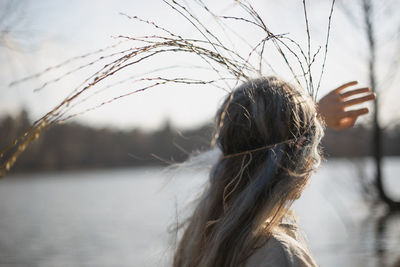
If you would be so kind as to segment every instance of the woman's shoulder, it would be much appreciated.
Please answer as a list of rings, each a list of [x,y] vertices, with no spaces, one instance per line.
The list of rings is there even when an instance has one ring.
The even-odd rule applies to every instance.
[[[307,248],[297,240],[297,234],[296,229],[292,228],[294,226],[288,225],[281,225],[278,231],[275,231],[264,245],[256,250],[248,260],[245,267],[273,267],[271,266],[280,267],[293,267],[297,266],[304,267],[315,267],[317,266]]]

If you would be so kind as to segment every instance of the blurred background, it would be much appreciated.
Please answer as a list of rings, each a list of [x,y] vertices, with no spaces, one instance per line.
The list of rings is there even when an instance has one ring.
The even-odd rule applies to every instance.
[[[154,88],[113,102],[48,129],[19,158],[9,174],[0,180],[0,266],[169,266],[174,236],[168,230],[187,210],[186,205],[198,195],[207,179],[207,169],[188,169],[172,172],[165,169],[170,163],[183,162],[192,152],[209,150],[213,127],[213,115],[227,92],[205,85]],[[326,160],[294,207],[315,259],[320,266],[400,266],[400,123],[399,89],[400,31],[399,1],[356,0],[352,1],[337,1],[333,14],[328,55],[318,98],[345,82],[358,80],[360,87],[370,86],[377,94],[377,102],[369,104],[370,113],[358,121],[354,128],[340,132],[328,129],[322,143]],[[21,83],[11,84],[70,59],[114,44],[117,36],[152,35],[152,29],[133,22],[121,13],[151,20],[184,36],[192,34],[194,27],[161,0],[124,1],[1,0],[0,8],[0,150],[6,148],[34,122],[64,99],[74,87],[91,74],[93,69],[85,69],[42,88],[43,84],[96,58],[84,57],[75,65],[65,65]],[[301,1],[260,1],[252,2],[272,32],[289,35],[304,47],[308,44]],[[324,48],[331,1],[306,1],[310,28],[312,49]],[[273,52],[265,54],[272,67],[263,74],[277,74],[290,82],[294,78]],[[133,88],[132,84],[126,83],[107,91],[103,97],[90,99],[87,104],[91,106]],[[235,1],[224,1],[205,3],[219,15],[237,9]],[[172,57],[156,59],[148,69],[161,68],[173,61],[188,64],[185,60]],[[249,41],[257,36],[244,25],[235,25],[235,31]],[[209,28],[215,27],[211,15],[199,13],[199,18],[210,23]],[[321,72],[322,54],[316,58],[315,73]],[[196,3],[186,2],[196,12]],[[126,72],[145,71],[132,68]],[[187,73],[199,71],[189,67]]]

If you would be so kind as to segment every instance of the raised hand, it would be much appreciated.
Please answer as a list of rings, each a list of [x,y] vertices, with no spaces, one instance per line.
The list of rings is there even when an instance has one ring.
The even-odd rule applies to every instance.
[[[369,88],[360,88],[348,90],[343,90],[359,83],[356,81],[352,81],[341,86],[333,90],[318,101],[318,109],[319,113],[324,120],[327,126],[336,130],[341,130],[349,128],[353,126],[359,116],[366,114],[369,112],[368,108],[364,108],[352,110],[348,110],[349,107],[369,101],[374,100],[376,97]]]

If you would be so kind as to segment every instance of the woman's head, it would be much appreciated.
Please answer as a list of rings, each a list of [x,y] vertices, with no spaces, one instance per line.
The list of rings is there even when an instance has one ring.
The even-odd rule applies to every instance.
[[[307,183],[311,173],[319,164],[320,158],[318,147],[323,134],[323,129],[316,114],[315,102],[306,93],[274,77],[267,77],[247,82],[232,92],[223,103],[217,114],[217,127],[214,141],[223,153],[210,175],[210,182],[193,214],[188,220],[188,225],[175,255],[174,266],[240,266],[256,247],[266,241],[287,212],[291,203],[298,198]]]
[[[316,167],[320,161],[320,155],[317,148],[323,135],[323,130],[317,117],[315,103],[305,91],[298,89],[275,77],[266,77],[247,82],[232,92],[225,100],[217,114],[217,128],[215,140],[226,158],[237,157],[241,155],[257,152],[258,157],[266,157],[269,150],[278,153],[283,152],[286,159],[290,159],[290,162],[281,163],[281,166],[288,165],[291,161],[296,166],[285,166],[298,173],[308,172],[312,166]]]

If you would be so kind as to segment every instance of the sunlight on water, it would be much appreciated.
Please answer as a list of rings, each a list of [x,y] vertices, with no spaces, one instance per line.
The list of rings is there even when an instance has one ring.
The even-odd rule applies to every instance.
[[[180,173],[171,178],[171,174],[156,168],[151,169],[128,169],[59,173],[13,175],[0,181],[0,266],[168,266],[173,239],[167,230],[181,215],[187,203],[198,195],[207,178],[207,173],[196,171]],[[342,160],[332,160],[327,163],[313,176],[310,184],[303,195],[294,205],[294,209],[299,218],[299,222],[306,235],[312,252],[320,266],[394,266],[400,257],[400,219],[398,215],[382,219],[377,215],[373,215],[359,193],[361,189],[358,182],[354,163]],[[400,197],[400,181],[396,177],[400,170],[399,158],[386,160],[386,185],[392,195]],[[364,165],[369,174],[374,172],[369,160]]]

